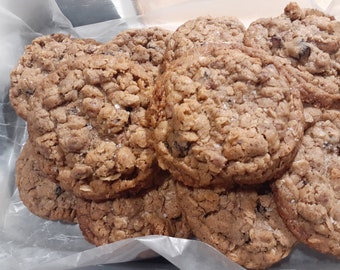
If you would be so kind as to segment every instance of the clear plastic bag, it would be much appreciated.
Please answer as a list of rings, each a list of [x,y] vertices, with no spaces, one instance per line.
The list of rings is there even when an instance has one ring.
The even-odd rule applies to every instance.
[[[158,25],[172,30],[185,21],[200,15],[232,15],[238,17],[247,25],[253,20],[260,17],[276,16],[282,12],[283,8],[289,1],[275,1],[270,3],[265,0],[252,0],[228,1],[218,0],[180,1],[181,3],[149,10],[146,14],[77,27],[73,27],[69,20],[62,14],[54,0],[1,0],[0,5],[0,116],[0,261],[1,269],[69,269],[86,266],[130,261],[161,255],[180,269],[226,269],[230,270],[243,269],[209,246],[199,241],[173,238],[162,236],[150,236],[125,240],[99,247],[95,247],[84,240],[77,225],[70,225],[44,220],[31,214],[21,202],[16,189],[14,174],[15,162],[27,137],[25,121],[17,117],[10,105],[8,97],[9,75],[24,50],[24,46],[37,36],[57,32],[69,33],[75,36],[95,39],[105,42],[123,29]],[[311,250],[299,245],[290,256],[270,269],[337,269],[340,265],[339,261]],[[297,1],[302,7],[317,7],[340,18],[340,1],[310,0]]]

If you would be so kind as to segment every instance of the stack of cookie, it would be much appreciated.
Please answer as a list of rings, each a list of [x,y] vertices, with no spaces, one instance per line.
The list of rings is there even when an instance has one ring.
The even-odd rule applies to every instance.
[[[340,76],[340,23],[330,16],[316,10],[301,8],[294,3],[289,3],[281,16],[256,20],[246,29],[236,17],[201,17],[184,23],[173,33],[157,27],[124,31],[105,44],[56,34],[35,39],[28,47],[11,75],[10,100],[18,115],[27,121],[29,138],[17,162],[16,179],[21,199],[31,212],[43,218],[68,222],[77,222],[86,239],[96,245],[111,243],[121,239],[156,234],[186,238],[195,237],[215,247],[231,259],[249,269],[264,269],[286,257],[299,241],[323,252],[340,257],[340,162],[339,153],[340,131]]]
[[[106,44],[100,44],[92,40],[81,40],[58,34],[37,38],[27,48],[17,67],[12,73],[11,101],[18,114],[27,121],[29,138],[17,162],[16,181],[22,201],[33,213],[43,218],[68,222],[78,222],[86,238],[93,244],[100,245],[127,238],[153,234],[161,234],[179,237],[190,237],[191,230],[181,218],[182,214],[176,199],[175,184],[169,177],[169,173],[160,169],[157,163],[155,152],[151,144],[152,130],[146,119],[146,112],[153,94],[154,84],[159,73],[170,32],[159,28],[125,31]]]

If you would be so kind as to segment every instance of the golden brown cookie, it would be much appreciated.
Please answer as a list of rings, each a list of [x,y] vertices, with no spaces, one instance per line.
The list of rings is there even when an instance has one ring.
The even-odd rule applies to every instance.
[[[42,218],[53,220],[59,220],[65,222],[73,223],[77,222],[76,215],[76,200],[72,193],[64,190],[47,175],[39,169],[43,166],[44,160],[38,157],[31,143],[29,141],[24,147],[16,163],[16,182],[21,200],[28,209],[34,214]]]
[[[158,185],[133,196],[123,197],[118,198],[99,203],[78,199],[77,204],[77,215],[79,224],[85,238],[90,242],[98,246],[109,243],[128,238],[150,235],[162,235],[186,238],[190,236],[190,230],[182,216],[181,210],[178,204],[175,189],[175,182],[167,177],[167,173],[159,176],[157,180]]]
[[[119,193],[131,190],[136,191],[151,184],[152,175],[158,171],[154,150],[150,146],[151,131],[145,117],[145,112],[148,107],[152,92],[153,74],[149,74],[142,66],[130,60],[129,56],[118,51],[115,55],[103,54],[80,56],[68,63],[69,72],[65,79],[60,81],[57,85],[57,90],[53,101],[57,105],[49,110],[38,102],[29,116],[29,133],[38,149],[46,154],[46,158],[55,158],[59,168],[58,180],[64,189],[71,190],[78,196],[89,199],[100,200],[116,197]]]
[[[280,60],[261,51],[239,45],[231,47],[224,44],[210,44],[192,50],[191,54],[175,60],[159,78],[156,90],[154,104],[149,111],[150,122],[155,126],[154,143],[159,163],[162,168],[170,170],[174,177],[189,186],[200,187],[217,184],[227,186],[234,182],[248,184],[261,183],[281,175],[289,166],[296,153],[303,132],[304,118],[299,92],[291,86],[287,78],[290,74]]]
[[[258,189],[247,190],[237,189],[228,190],[221,188],[210,189],[196,188],[190,188],[181,184],[176,184],[179,201],[186,219],[195,236],[200,240],[213,246],[232,260],[248,269],[265,269],[278,262],[282,259],[289,255],[296,242],[295,238],[284,224],[278,213],[271,193],[265,189],[264,190]]]
[[[38,68],[37,72],[44,74],[37,78],[37,84],[40,88],[33,91],[29,97],[24,96],[29,104],[29,110],[25,117],[28,123],[28,131],[35,148],[47,159],[53,162],[58,169],[57,179],[64,190],[71,190],[77,195],[88,199],[101,200],[115,197],[127,191],[136,192],[151,185],[152,174],[158,171],[154,151],[150,145],[151,132],[145,116],[145,112],[153,95],[154,83],[158,73],[170,32],[159,28],[124,31],[107,44],[92,46],[92,50],[85,50],[77,45],[77,41],[66,37],[58,43],[54,42],[54,36],[42,38],[42,42],[36,39],[27,50],[28,55],[34,54],[39,59],[31,58],[31,65],[40,67],[44,61],[39,58],[38,52],[43,55],[47,54],[52,67],[48,69]],[[46,48],[60,49],[66,41],[70,43],[71,49],[62,52],[59,63],[55,60],[56,56]],[[18,80],[24,81],[26,77],[19,72],[13,72]],[[27,65],[23,67],[19,64],[17,69],[30,70]],[[20,97],[12,97],[17,101]]]
[[[284,13],[277,17],[273,18],[264,18],[256,20],[250,25],[245,34],[244,43],[248,46],[262,49],[273,55],[279,56],[288,60],[295,72],[292,70],[292,78],[299,89],[304,102],[307,103],[329,108],[340,108],[340,78],[339,74],[340,70],[340,22],[333,17],[325,14],[318,10],[301,8],[295,3],[290,3],[284,8]]]
[[[339,155],[340,143],[340,112],[335,110],[325,110],[319,120],[317,121],[306,130],[300,147],[296,157],[289,171],[281,178],[276,181],[273,185],[273,189],[279,212],[288,227],[296,237],[300,241],[317,250],[324,253],[330,253],[340,258],[340,166],[340,159]]]

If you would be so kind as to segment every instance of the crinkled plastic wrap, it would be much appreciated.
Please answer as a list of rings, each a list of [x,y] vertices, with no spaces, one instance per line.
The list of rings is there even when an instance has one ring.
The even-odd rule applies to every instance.
[[[116,1],[112,0],[111,4],[116,6],[122,18],[89,25],[73,27],[71,23],[63,14],[54,0],[0,0],[0,7],[0,269],[71,269],[89,266],[127,262],[161,255],[179,269],[225,269],[230,270],[243,269],[209,246],[199,241],[159,236],[150,236],[125,240],[99,247],[95,247],[84,240],[78,226],[43,220],[31,214],[21,202],[16,189],[14,172],[16,160],[27,137],[25,121],[17,117],[10,105],[8,95],[9,75],[24,50],[24,46],[37,36],[57,32],[69,33],[75,36],[93,38],[103,42],[108,40],[123,29],[158,25],[173,30],[182,22],[200,15],[230,15],[238,17],[247,25],[257,18],[279,15],[288,1],[247,0],[231,1],[216,0],[180,1]],[[340,269],[340,261],[313,251],[303,246],[298,246],[289,257],[270,269]],[[297,1],[301,6],[318,8],[334,15],[339,19],[340,15],[340,0],[305,0]],[[140,5],[131,13],[127,13],[123,5]],[[152,2],[157,3],[156,8],[152,8]],[[92,5],[97,5],[96,1],[92,1]]]

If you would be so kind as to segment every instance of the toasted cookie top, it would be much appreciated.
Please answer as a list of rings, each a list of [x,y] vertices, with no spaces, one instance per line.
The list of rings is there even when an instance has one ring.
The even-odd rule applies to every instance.
[[[159,77],[156,88],[154,103],[149,110],[150,122],[155,126],[154,143],[159,163],[164,169],[169,169],[175,178],[190,186],[200,187],[214,184],[227,185],[234,182],[252,184],[264,182],[278,176],[286,170],[294,156],[303,133],[304,119],[299,92],[289,84],[289,73],[281,61],[260,51],[239,45],[233,47],[223,44],[210,44],[192,50],[190,54],[172,62],[171,66]]]
[[[340,169],[339,147],[340,143],[340,112],[335,110],[325,110],[320,118],[306,130],[300,147],[296,157],[289,171],[281,178],[276,181],[273,185],[273,189],[279,213],[289,228],[298,240],[323,253],[330,253],[340,258],[340,248],[339,244],[340,234]]]

